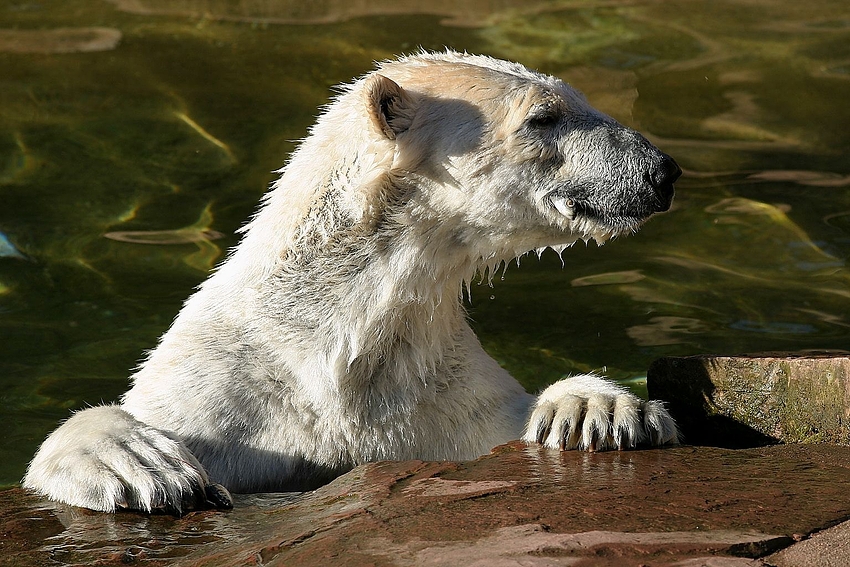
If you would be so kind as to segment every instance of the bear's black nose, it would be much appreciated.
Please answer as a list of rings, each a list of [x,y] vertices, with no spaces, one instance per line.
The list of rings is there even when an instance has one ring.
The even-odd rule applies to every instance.
[[[649,174],[651,184],[655,190],[658,198],[658,212],[666,211],[670,208],[674,194],[674,182],[681,176],[682,171],[674,159],[665,154],[662,160],[656,169]]]

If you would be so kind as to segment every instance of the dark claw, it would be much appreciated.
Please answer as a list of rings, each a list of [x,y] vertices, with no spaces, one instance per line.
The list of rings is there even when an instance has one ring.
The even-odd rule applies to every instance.
[[[206,501],[204,488],[199,485],[192,485],[192,492],[184,492],[182,495],[181,509],[183,514],[185,514],[192,510],[203,509]]]
[[[565,427],[561,440],[560,447],[561,451],[565,451],[569,448],[576,448],[579,442],[578,437],[581,432],[570,424]]]
[[[189,510],[185,507],[179,507],[171,503],[165,503],[162,507],[157,510],[162,512],[162,513],[176,517],[181,517],[186,514]]]
[[[206,500],[209,505],[217,509],[229,510],[233,508],[233,500],[231,495],[225,487],[216,483],[211,483],[205,487]]]
[[[624,431],[620,431],[620,436],[617,445],[617,450],[622,451],[627,450],[630,444],[630,440],[628,434]]]
[[[545,440],[548,435],[550,427],[544,422],[540,422],[537,429],[537,434],[536,436],[538,444],[543,444]]]

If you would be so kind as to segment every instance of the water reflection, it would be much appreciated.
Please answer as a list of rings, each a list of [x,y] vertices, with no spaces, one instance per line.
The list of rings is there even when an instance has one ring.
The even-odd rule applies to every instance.
[[[578,287],[594,285],[606,285],[632,283],[646,278],[639,270],[627,270],[629,271],[610,272],[592,275],[574,279],[569,283],[574,287]]]
[[[25,259],[25,256],[11,243],[6,235],[0,233],[0,258],[10,258]]]
[[[193,513],[181,518],[164,515],[148,515],[128,512],[113,514],[96,513],[56,503],[45,502],[33,512],[34,518],[49,513],[49,519],[57,519],[64,529],[44,541],[43,550],[59,565],[70,565],[98,563],[119,564],[140,561],[151,562],[174,561],[206,546],[213,550],[223,542],[232,543],[243,540],[251,534],[244,529],[249,526],[261,526],[268,522],[265,510],[280,510],[299,501],[301,493],[268,493],[255,495],[236,495],[236,509],[226,513],[215,511]]]
[[[590,489],[604,489],[613,485],[631,483],[635,478],[635,466],[632,452],[622,451],[602,455],[584,452],[563,452],[543,448],[539,446],[528,446],[523,449],[528,468],[528,479],[544,479],[548,482],[560,483],[566,486],[580,485]]]
[[[819,248],[802,228],[789,219],[787,213],[791,211],[790,205],[784,204],[770,204],[738,197],[724,199],[705,208],[706,212],[719,215],[714,219],[714,223],[736,224],[752,226],[754,220],[746,217],[759,216],[766,216],[773,230],[789,231],[791,234],[785,237],[791,247],[798,248],[802,245],[824,259],[828,260],[827,264],[836,265],[843,265],[843,262],[838,262],[836,258]]]
[[[676,344],[687,342],[687,335],[701,334],[709,328],[701,321],[697,319],[680,317],[667,317],[654,317],[650,319],[648,324],[629,327],[626,331],[629,337],[639,346],[658,346]]]
[[[271,2],[264,0],[240,0],[236,1],[220,0],[109,0],[117,9],[131,13],[146,15],[183,16],[252,23],[279,24],[331,23],[367,16],[395,14],[431,14],[445,17],[444,23],[451,25],[462,25],[479,26],[491,16],[507,13],[533,13],[551,6],[551,2],[535,0],[471,0],[461,3],[450,0],[430,0],[426,2],[415,0],[326,0],[319,2]]]
[[[105,233],[104,237],[116,241],[136,244],[159,245],[175,245],[193,243],[197,245],[198,251],[188,255],[183,258],[186,264],[206,273],[213,268],[216,260],[220,257],[221,249],[211,241],[223,238],[224,234],[210,228],[213,221],[210,205],[206,206],[196,222],[191,225],[182,228],[169,230],[127,231],[113,231]]]
[[[781,170],[773,170],[753,173],[746,177],[750,180],[756,180],[768,182],[792,182],[801,185],[815,187],[843,187],[850,186],[850,175],[844,175],[828,172]]]
[[[0,52],[48,54],[77,53],[114,50],[120,42],[122,35],[119,30],[111,28],[88,27],[78,28],[61,28],[46,30],[0,30]]]

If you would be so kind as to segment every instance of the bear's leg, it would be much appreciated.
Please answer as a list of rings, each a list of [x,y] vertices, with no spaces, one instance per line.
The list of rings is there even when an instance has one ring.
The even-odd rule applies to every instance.
[[[526,443],[540,443],[549,448],[599,450],[632,448],[640,444],[661,445],[678,443],[680,435],[676,424],[660,401],[643,401],[623,387],[603,378],[592,375],[581,375],[556,382],[544,390],[534,405],[523,439]]]
[[[179,515],[189,510],[213,507],[232,508],[232,499],[225,488],[211,483],[201,464],[180,441],[165,433],[141,422],[115,404],[83,410],[75,414],[45,440],[30,464],[23,482],[24,487],[38,492],[51,499],[76,506],[109,512],[122,508],[146,511],[158,510]]]

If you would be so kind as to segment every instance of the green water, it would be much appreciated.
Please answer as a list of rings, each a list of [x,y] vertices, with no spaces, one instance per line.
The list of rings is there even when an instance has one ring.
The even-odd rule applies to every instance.
[[[37,444],[73,409],[116,399],[127,387],[127,373],[166,328],[194,286],[237,239],[234,235],[329,95],[330,87],[369,70],[372,61],[414,49],[451,47],[515,60],[567,79],[599,107],[646,134],[685,168],[672,212],[649,223],[638,235],[599,248],[582,246],[565,252],[563,265],[554,254],[527,258],[491,286],[473,286],[470,311],[484,346],[532,391],[570,372],[599,370],[636,384],[657,356],[766,350],[850,349],[850,111],[850,7],[843,1],[589,2],[437,2],[423,15],[380,15],[416,2],[373,2],[367,14],[354,3],[297,4],[177,0],[21,2],[0,2],[0,220],[0,486],[18,482]],[[58,30],[94,26],[121,32],[96,32]]]

